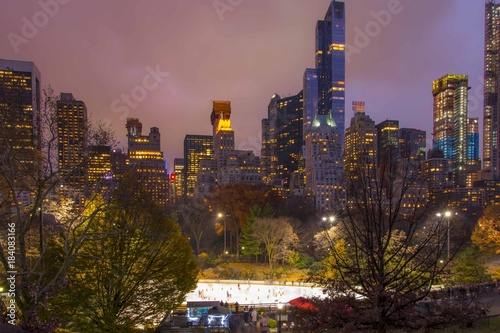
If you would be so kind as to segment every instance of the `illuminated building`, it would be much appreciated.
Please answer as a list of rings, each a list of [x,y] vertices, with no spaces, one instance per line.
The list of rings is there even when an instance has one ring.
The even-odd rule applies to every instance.
[[[450,172],[450,160],[447,158],[445,158],[443,152],[439,150],[431,150],[428,155],[428,159],[424,161],[423,166],[423,171],[426,182],[427,188],[428,197],[431,202],[436,203],[440,195],[445,189],[449,188],[451,183],[449,174]]]
[[[40,143],[41,133],[40,105],[41,101],[40,93],[41,89],[41,75],[36,65],[32,62],[0,59],[0,112],[1,116],[0,137],[5,140],[0,141],[0,151],[4,152],[9,151],[12,161],[18,161],[24,166],[20,167],[25,170],[32,176],[41,173],[41,168],[37,169],[36,156],[41,147]],[[28,187],[25,191],[20,191],[18,199],[20,203],[27,204],[31,204],[31,191]]]
[[[302,91],[295,95],[277,100],[278,107],[277,122],[277,152],[276,150],[277,164],[276,178],[281,184],[289,193],[292,174],[300,170],[303,163],[302,149],[303,145],[303,94]],[[294,182],[297,186],[300,183]]]
[[[392,164],[397,162],[399,156],[399,121],[395,120],[386,120],[376,125],[377,133],[377,164],[379,167],[383,167],[383,164],[388,163]]]
[[[307,132],[311,129],[313,119],[318,109],[318,99],[319,95],[318,86],[318,77],[316,69],[309,68],[305,70],[303,78],[303,141],[305,141],[305,136]]]
[[[295,95],[281,99],[278,94],[273,95],[268,107],[268,117],[262,121],[262,134],[261,169],[262,177],[263,181],[280,191],[282,195],[288,195],[289,191],[290,179],[292,173],[298,170],[303,158],[302,154],[303,142],[303,94],[302,91]]]
[[[426,132],[418,129],[410,128],[400,128],[399,131],[399,141],[400,155],[403,160],[405,164],[404,170],[407,172],[414,172],[420,174],[422,173],[422,164],[426,157]]]
[[[118,179],[124,174],[127,169],[127,156],[122,150],[118,148],[115,148],[111,150],[110,160],[111,162],[111,171],[113,179]]]
[[[234,150],[228,157],[226,164],[223,168],[222,173],[221,185],[227,185],[233,183],[237,183],[258,184],[262,183],[262,177],[260,171],[261,166],[259,157],[254,155],[253,151]]]
[[[500,180],[500,111],[499,107],[500,95],[500,87],[499,83],[500,77],[499,67],[500,33],[500,4],[496,4],[494,0],[487,0],[485,6],[485,38],[484,71],[484,104],[483,127],[483,169],[482,178],[489,180]]]
[[[209,194],[214,192],[216,184],[222,184],[222,178],[220,182],[217,182],[217,174],[217,169],[215,160],[203,159],[199,161],[199,168],[196,179],[195,196],[205,196]],[[221,177],[223,177],[224,173],[223,171],[220,171]],[[226,168],[226,166],[223,167]]]
[[[187,196],[190,197],[194,196],[196,185],[198,172],[200,168],[200,160],[210,160],[214,159],[213,146],[214,141],[213,136],[205,135],[186,135],[184,142],[184,189],[183,193]]]
[[[158,127],[151,127],[149,135],[142,135],[142,125],[137,118],[128,118],[126,126],[127,130],[128,146],[128,157],[127,161],[129,167],[134,173],[138,175],[144,187],[151,195],[153,201],[162,206],[166,205],[168,201],[168,179],[165,162],[160,146],[160,135]]]
[[[365,112],[365,102],[359,101],[354,101],[353,106],[354,116],[351,118],[350,125],[346,130],[345,136],[344,159],[344,167],[346,174],[346,180],[348,183],[356,181],[359,177],[360,173],[376,175],[377,155],[377,130],[375,126],[375,122]]]
[[[474,183],[478,180],[479,174],[481,167],[481,162],[479,158],[479,118],[468,118],[467,131],[467,166],[466,183],[466,187],[472,187]]]
[[[174,179],[171,178],[171,186],[173,183],[173,195],[175,199],[175,200],[180,199],[184,197],[184,191],[183,193],[184,188],[183,183],[184,185],[184,159],[182,158],[174,158],[174,169],[173,171]]]
[[[468,102],[468,78],[466,75],[454,74],[448,74],[434,81],[432,86],[434,114],[433,121],[433,149],[437,149],[443,151],[444,157],[452,160],[453,164],[453,180],[455,186],[462,187],[466,187],[467,157],[467,135],[468,113],[467,100]]]
[[[262,137],[261,160],[262,179],[268,184],[272,184],[276,181],[277,175],[277,153],[278,119],[278,101],[281,97],[275,93],[272,97],[268,106],[268,117],[262,120]]]
[[[214,158],[216,162],[217,183],[220,184],[223,176],[222,171],[227,162],[228,155],[234,151],[234,132],[231,127],[230,117],[231,115],[231,105],[230,101],[213,101],[213,105],[212,112],[210,117],[213,130],[213,146]]]
[[[316,115],[313,120],[311,128],[306,134],[306,194],[315,198],[315,205],[317,210],[324,212],[328,212],[337,211],[345,205],[344,192],[342,187],[343,177],[342,149],[339,136],[336,125],[333,119],[330,115]]]
[[[345,127],[345,3],[340,1],[333,0],[330,4],[324,19],[317,22],[316,29],[316,49],[315,60],[318,85],[318,115],[331,115],[336,125],[340,140],[341,147],[343,147]]]
[[[91,190],[99,190],[99,187],[103,185],[107,181],[111,180],[113,176],[111,168],[111,146],[100,145],[102,146],[90,146],[88,152],[88,184]]]
[[[87,174],[88,168],[87,163],[88,141],[88,126],[87,109],[85,103],[75,99],[71,93],[61,93],[60,98],[57,102],[57,106],[58,154],[58,164],[62,186],[60,196],[73,199],[77,205],[83,204],[87,183]]]

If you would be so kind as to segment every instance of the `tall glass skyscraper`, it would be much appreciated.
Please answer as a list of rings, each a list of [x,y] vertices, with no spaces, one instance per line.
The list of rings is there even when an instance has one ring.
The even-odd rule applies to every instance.
[[[318,79],[318,90],[319,94],[318,103],[318,114],[323,115],[331,115],[337,126],[343,148],[345,129],[345,6],[344,2],[333,0],[330,5],[323,21],[317,21],[316,32],[316,68]]]
[[[448,74],[433,82],[432,90],[434,99],[433,104],[434,113],[433,124],[433,148],[441,150],[444,154],[444,158],[452,159],[454,164],[454,183],[458,186],[465,186],[467,157],[467,138],[468,108],[467,104],[468,98],[468,76],[459,74]]]
[[[484,67],[484,107],[483,130],[483,163],[484,177],[491,179],[500,179],[500,114],[499,110],[500,92],[499,80],[500,78],[499,71],[500,27],[500,4],[496,4],[494,0],[487,0],[485,7],[485,44]]]

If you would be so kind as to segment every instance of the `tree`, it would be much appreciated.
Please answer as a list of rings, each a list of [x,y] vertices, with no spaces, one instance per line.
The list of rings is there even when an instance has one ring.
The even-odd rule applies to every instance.
[[[491,275],[487,273],[487,270],[485,266],[485,261],[480,250],[478,246],[473,244],[460,253],[457,257],[456,262],[453,268],[453,281],[460,283],[467,283],[471,284],[486,282],[491,280]]]
[[[180,213],[182,218],[182,224],[186,231],[195,239],[196,245],[196,254],[199,255],[200,254],[201,242],[203,237],[205,233],[208,229],[213,223],[213,216],[206,206],[199,203],[193,201],[191,204],[181,205],[180,209]]]
[[[486,253],[491,255],[496,254],[500,254],[500,205],[495,205],[486,208],[483,213],[476,226],[471,237],[473,242],[479,246],[480,250]]]
[[[242,249],[242,255],[255,255],[256,259],[256,262],[258,262],[258,255],[262,254],[262,250],[260,246],[260,242],[256,236],[254,227],[254,223],[257,218],[264,217],[271,217],[273,214],[272,210],[267,205],[265,209],[262,209],[256,205],[251,208],[249,217],[247,223],[243,226],[241,234],[239,243]]]
[[[57,268],[47,261],[46,255],[51,238],[59,233],[66,238],[73,229],[83,224],[91,225],[94,215],[83,216],[80,210],[66,207],[62,202],[56,210],[60,213],[51,230],[44,225],[50,216],[55,216],[52,203],[64,178],[57,166],[58,146],[56,105],[58,98],[53,92],[51,88],[43,89],[39,100],[33,101],[40,106],[38,111],[25,106],[32,103],[27,100],[22,87],[0,84],[0,214],[2,218],[1,228],[0,259],[4,274],[9,271],[16,271],[15,303],[17,312],[16,322],[32,332],[53,332],[56,317],[47,319],[45,324],[41,318],[46,313],[47,301],[59,286],[73,260],[74,256],[85,240],[85,231],[81,231],[83,236],[70,243],[67,238],[63,243],[65,256]],[[94,207],[98,211],[106,207],[98,205]],[[87,199],[88,204],[93,201],[91,194]],[[73,165],[76,170],[83,165]],[[5,245],[10,243],[15,251]],[[26,125],[27,118],[31,125]]]
[[[226,226],[230,236],[229,243],[229,248],[235,251],[239,257],[240,247],[239,241],[242,229],[247,221],[250,214],[250,208],[256,205],[262,208],[268,205],[273,208],[282,200],[265,185],[254,185],[242,183],[236,183],[219,187],[216,192],[210,200],[210,204],[215,212],[221,213],[226,221]],[[221,222],[216,225],[219,235],[224,230]]]
[[[51,305],[54,311],[62,311],[67,326],[82,332],[129,332],[139,325],[149,325],[160,322],[163,317],[181,304],[186,294],[196,287],[198,268],[187,239],[181,233],[177,223],[152,202],[138,184],[125,180],[114,193],[111,210],[99,214],[97,223],[93,224],[87,234],[88,240],[80,250],[76,259],[67,274],[67,285]],[[80,236],[80,230],[76,230],[74,234],[75,238]]]
[[[364,323],[370,325],[379,332],[386,332],[387,328],[400,321],[401,310],[411,307],[428,294],[432,285],[446,266],[446,227],[428,211],[425,193],[425,183],[413,164],[399,161],[394,153],[389,151],[384,156],[377,169],[369,159],[360,159],[357,168],[345,181],[347,204],[345,208],[339,207],[339,212],[343,209],[345,213],[337,218],[341,233],[340,238],[344,240],[346,246],[336,246],[336,240],[332,239],[330,244],[329,261],[331,269],[337,273],[319,281],[327,284],[330,296],[335,297],[338,291],[339,277],[343,288],[364,298],[364,311],[369,319]],[[444,257],[445,265],[439,263]]]
[[[260,241],[264,246],[269,263],[271,270],[279,259],[286,258],[288,251],[292,250],[292,247],[298,243],[298,239],[291,226],[287,218],[280,217],[282,218],[257,218],[253,224],[253,229],[254,237]]]

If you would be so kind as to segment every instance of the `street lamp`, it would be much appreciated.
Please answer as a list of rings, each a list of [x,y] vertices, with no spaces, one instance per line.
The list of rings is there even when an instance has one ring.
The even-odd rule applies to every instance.
[[[282,325],[282,318],[281,316],[283,307],[283,303],[279,302],[277,306],[278,308],[278,313],[279,317],[278,324],[278,333],[281,333]]]
[[[227,224],[225,216],[221,213],[219,213],[218,216],[219,218],[223,218],[224,226],[224,254],[227,254],[226,245],[227,245],[226,236],[226,230]]]
[[[450,221],[451,213],[450,211],[446,211],[445,213],[444,211],[444,217],[446,217],[447,223],[447,261],[451,260],[450,259]],[[439,219],[440,218],[443,216],[441,213],[437,213],[436,215]]]

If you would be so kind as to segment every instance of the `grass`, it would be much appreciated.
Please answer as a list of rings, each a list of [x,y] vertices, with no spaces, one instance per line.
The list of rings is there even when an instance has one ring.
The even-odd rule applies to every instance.
[[[451,327],[441,330],[434,330],[431,332],[452,333],[496,333],[500,332],[500,317],[496,317],[494,318],[486,319],[482,319],[475,324],[475,327],[471,328],[465,328]]]

